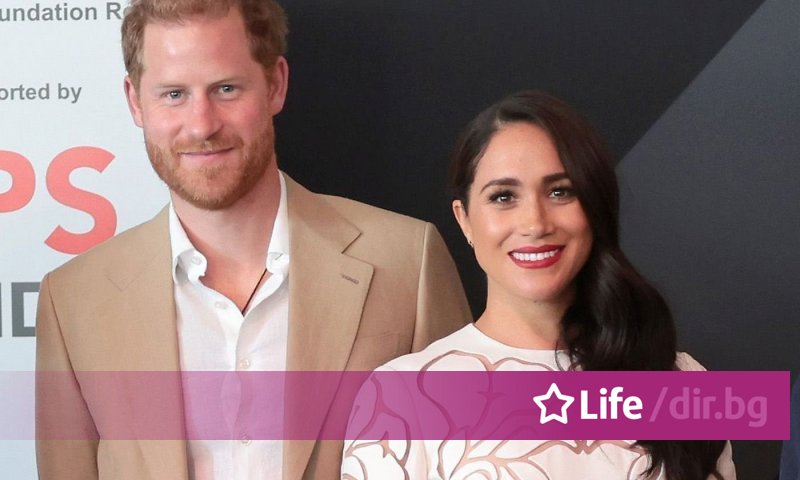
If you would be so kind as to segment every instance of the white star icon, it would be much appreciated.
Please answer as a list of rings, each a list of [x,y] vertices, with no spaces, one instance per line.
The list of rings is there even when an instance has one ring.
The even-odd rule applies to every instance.
[[[566,425],[568,420],[567,417],[567,409],[574,401],[574,397],[562,394],[555,383],[552,383],[546,394],[533,397],[534,402],[541,410],[540,423],[544,424],[552,420],[554,420]],[[557,399],[562,401],[561,414],[547,414],[547,409],[544,402],[549,400],[554,394]]]

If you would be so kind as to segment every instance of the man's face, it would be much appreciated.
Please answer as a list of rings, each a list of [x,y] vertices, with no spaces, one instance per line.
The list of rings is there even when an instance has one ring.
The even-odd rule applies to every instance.
[[[126,92],[135,123],[143,128],[147,151],[155,171],[177,196],[196,207],[212,210],[230,207],[254,188],[271,162],[275,161],[272,117],[281,110],[285,97],[288,68],[282,56],[269,73],[252,58],[243,21],[238,9],[232,9],[224,18],[194,17],[180,24],[153,23],[146,25],[142,49],[143,71],[138,89],[126,78]]]

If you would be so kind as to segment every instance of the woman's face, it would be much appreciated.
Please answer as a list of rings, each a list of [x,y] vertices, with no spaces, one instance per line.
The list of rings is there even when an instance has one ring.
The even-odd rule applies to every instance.
[[[464,234],[473,244],[476,258],[488,277],[489,293],[566,306],[572,302],[575,278],[590,254],[593,238],[589,224],[549,135],[542,129],[531,124],[519,122],[506,125],[493,136],[477,166],[473,182],[468,193],[468,210],[457,199],[453,204],[454,214]]]

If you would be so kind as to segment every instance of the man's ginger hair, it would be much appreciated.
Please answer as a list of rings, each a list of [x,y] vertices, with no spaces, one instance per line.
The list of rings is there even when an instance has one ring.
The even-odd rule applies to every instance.
[[[223,17],[233,8],[239,9],[243,17],[253,59],[259,63],[266,69],[270,69],[275,63],[278,57],[284,55],[287,49],[288,20],[282,7],[273,0],[132,0],[127,10],[121,27],[123,56],[125,67],[134,86],[138,89],[144,69],[142,54],[145,27],[152,23],[181,23],[194,16]]]

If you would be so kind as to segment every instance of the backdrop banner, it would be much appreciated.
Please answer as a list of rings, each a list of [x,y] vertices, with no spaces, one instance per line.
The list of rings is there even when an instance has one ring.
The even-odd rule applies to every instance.
[[[33,371],[35,350],[35,313],[40,280],[46,272],[121,231],[150,218],[168,201],[167,192],[149,166],[141,134],[130,119],[123,92],[124,69],[121,58],[119,32],[125,2],[69,2],[8,0],[0,6],[0,184],[0,369],[7,371]],[[33,441],[1,441],[0,464],[7,478],[36,479]]]

